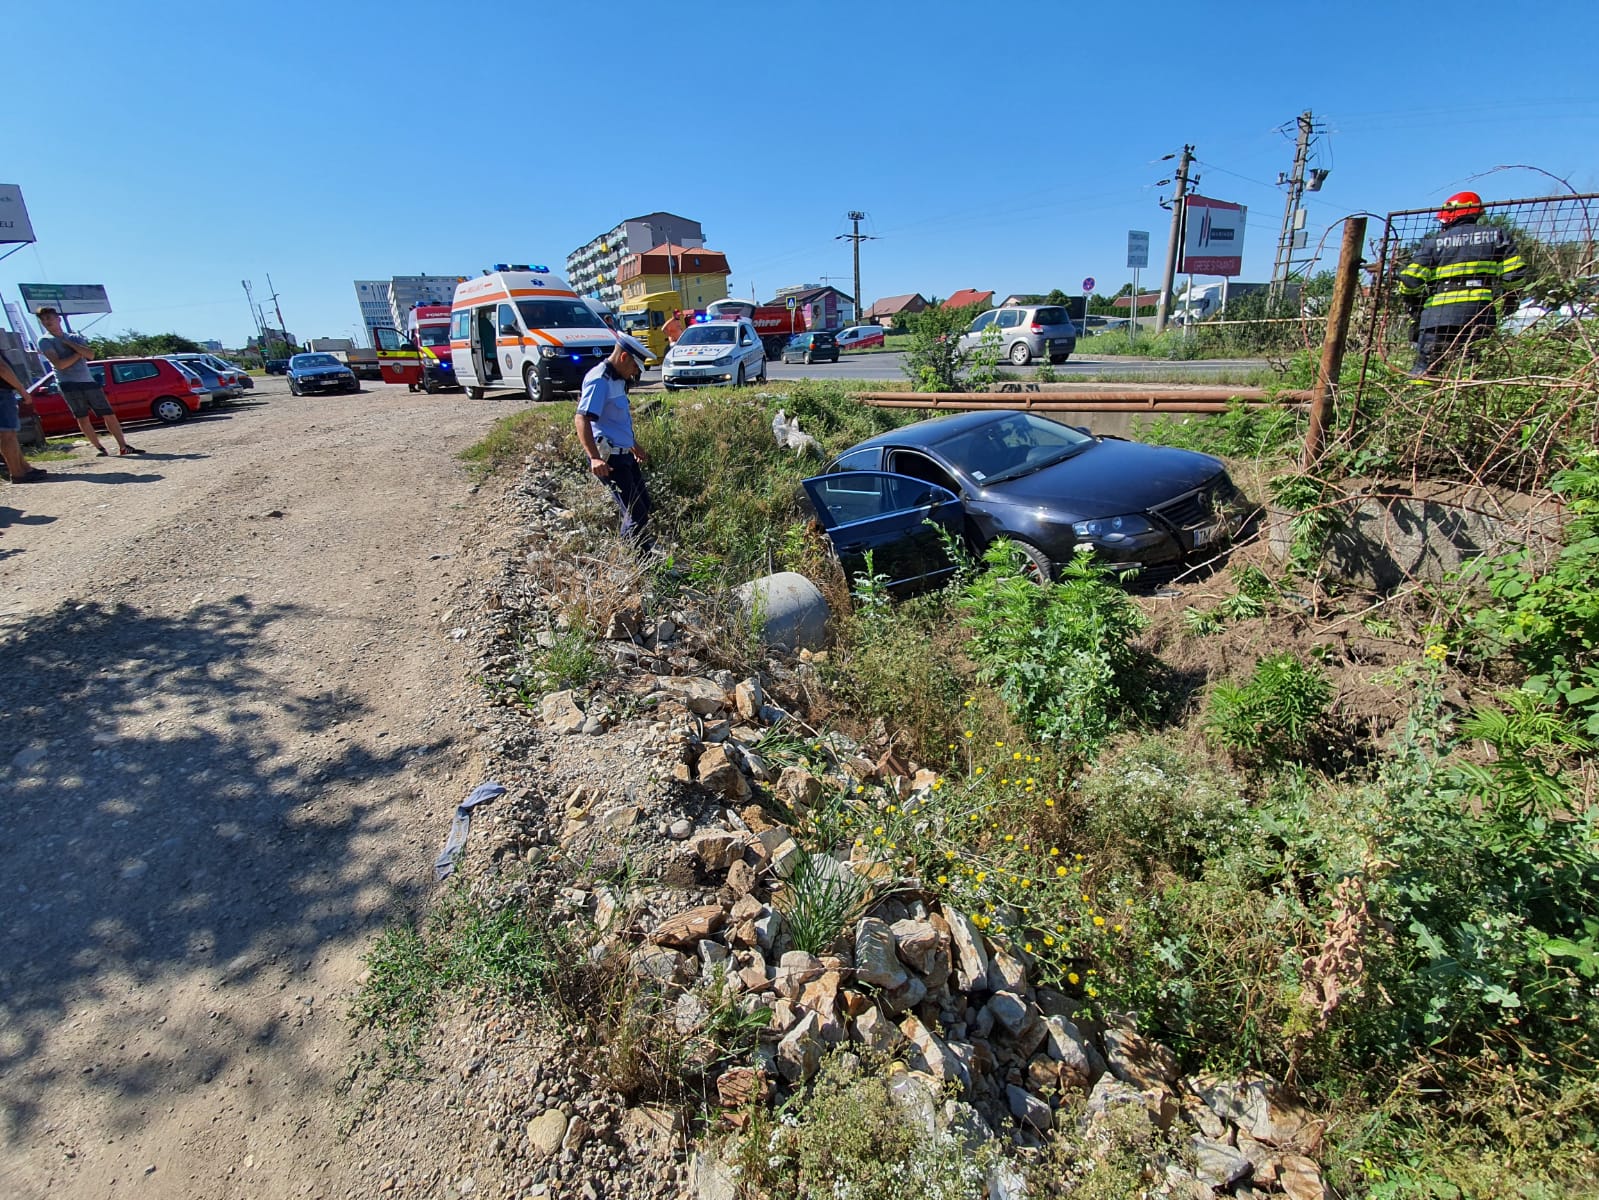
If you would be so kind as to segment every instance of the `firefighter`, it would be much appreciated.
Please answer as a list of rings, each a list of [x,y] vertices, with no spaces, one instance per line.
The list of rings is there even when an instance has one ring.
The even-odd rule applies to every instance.
[[[1478,225],[1484,206],[1478,193],[1466,191],[1450,196],[1437,215],[1441,228],[1424,238],[1410,262],[1399,275],[1398,292],[1412,312],[1417,358],[1413,376],[1432,375],[1448,355],[1467,352],[1473,342],[1496,328],[1496,298],[1513,310],[1526,265],[1510,235],[1502,227]]]

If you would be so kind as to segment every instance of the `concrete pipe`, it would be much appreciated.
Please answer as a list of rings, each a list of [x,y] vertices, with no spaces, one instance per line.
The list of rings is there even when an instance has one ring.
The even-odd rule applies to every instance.
[[[796,572],[781,572],[744,583],[734,589],[733,594],[746,618],[760,623],[764,643],[793,653],[803,649],[820,649],[824,647],[829,610],[823,595],[812,581]]]

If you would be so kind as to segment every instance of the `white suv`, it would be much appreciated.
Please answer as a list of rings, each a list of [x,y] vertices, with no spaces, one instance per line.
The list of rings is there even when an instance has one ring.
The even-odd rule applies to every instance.
[[[727,384],[741,386],[749,382],[766,380],[766,360],[763,346],[751,320],[742,318],[716,320],[689,326],[666,354],[662,364],[663,384],[668,391],[681,387]]]

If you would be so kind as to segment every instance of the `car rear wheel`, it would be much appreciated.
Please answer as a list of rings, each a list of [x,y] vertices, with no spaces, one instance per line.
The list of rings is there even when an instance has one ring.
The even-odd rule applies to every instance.
[[[485,389],[480,387],[468,387],[467,392],[470,399],[475,400],[480,400],[484,398],[485,394]]]
[[[190,411],[180,398],[170,396],[165,396],[157,399],[152,406],[152,416],[163,423],[172,424],[181,423],[189,417]]]
[[[1031,360],[1032,356],[1030,348],[1025,342],[1019,342],[1010,347],[1009,358],[1012,364],[1016,366],[1026,366]]]
[[[524,367],[523,374],[523,382],[528,401],[536,403],[543,399],[543,386],[539,378],[537,367],[533,364],[529,364]]]
[[[812,365],[814,360],[813,355],[810,351],[804,353],[802,361],[807,366]]]

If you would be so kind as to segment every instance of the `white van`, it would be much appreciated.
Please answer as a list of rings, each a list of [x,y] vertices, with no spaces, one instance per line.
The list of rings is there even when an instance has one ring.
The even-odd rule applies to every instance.
[[[450,341],[456,378],[473,399],[481,398],[490,388],[521,388],[532,402],[547,399],[558,393],[578,391],[587,372],[611,353],[618,342],[614,333],[604,325],[598,314],[561,278],[542,266],[500,265],[480,276],[457,285],[452,307]]]

